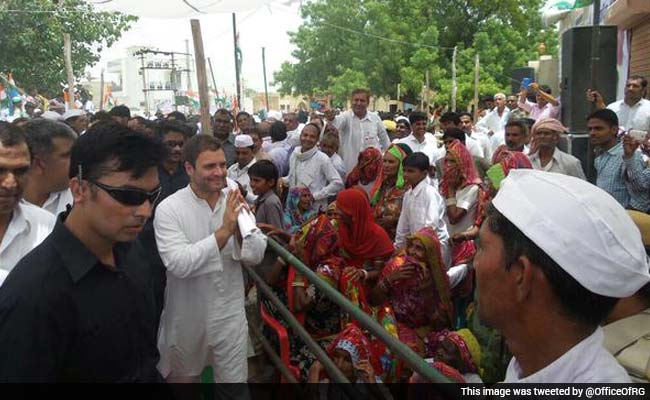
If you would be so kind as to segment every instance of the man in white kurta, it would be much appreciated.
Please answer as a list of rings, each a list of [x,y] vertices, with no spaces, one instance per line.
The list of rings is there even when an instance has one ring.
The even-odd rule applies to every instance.
[[[385,151],[390,144],[390,140],[380,117],[375,113],[368,111],[370,95],[369,91],[362,89],[357,89],[352,92],[352,110],[344,112],[336,117],[331,110],[327,110],[325,114],[328,121],[334,125],[339,132],[339,137],[340,143],[339,152],[348,173],[355,167],[358,161],[358,156],[361,151],[369,147],[375,147]]]
[[[171,382],[196,382],[205,366],[213,366],[215,382],[241,383],[247,380],[247,353],[248,331],[244,305],[244,287],[241,263],[258,264],[262,259],[266,246],[266,238],[257,230],[243,235],[241,246],[233,233],[242,229],[241,210],[243,200],[233,180],[226,183],[225,155],[214,138],[206,135],[197,135],[188,142],[184,154],[186,168],[191,184],[165,199],[157,208],[154,224],[156,239],[160,255],[167,270],[167,283],[164,308],[161,318],[158,344],[161,357],[158,370]],[[192,146],[200,150],[192,166]],[[233,220],[240,216],[233,228]],[[198,148],[196,142],[204,142]]]

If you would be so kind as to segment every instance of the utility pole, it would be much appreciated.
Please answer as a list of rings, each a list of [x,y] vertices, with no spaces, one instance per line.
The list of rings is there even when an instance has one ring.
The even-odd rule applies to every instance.
[[[200,103],[201,117],[201,130],[203,134],[212,135],[210,114],[209,106],[210,108],[207,80],[204,52],[201,30],[199,19],[193,19],[190,21],[193,38],[195,58]]]
[[[187,87],[187,91],[191,91],[192,90],[191,79],[190,62],[191,63],[190,57],[189,44],[189,40],[187,39],[185,40],[186,66]]]
[[[75,109],[76,107],[74,96],[74,77],[72,65],[71,54],[71,38],[69,33],[63,33],[64,43],[64,54],[65,66],[67,74],[68,86],[68,95],[69,103],[68,105],[69,109]]]
[[[265,47],[262,47],[262,59],[263,67],[264,83],[265,95],[267,113],[270,109],[269,100],[267,84],[266,68],[265,59]]]
[[[99,110],[101,111],[103,110],[104,100],[104,69],[102,68],[100,76],[100,101]]]
[[[452,63],[452,77],[451,100],[451,110],[454,111],[456,110],[457,92],[456,59],[457,61],[457,46],[455,46],[453,50]]]
[[[208,57],[207,60],[208,60],[208,64],[210,71],[212,81],[215,92],[215,96],[218,97],[218,90],[216,84],[215,76],[214,75],[210,57]]]
[[[475,67],[474,92],[474,107],[473,118],[474,122],[477,122],[478,118],[479,95],[479,56],[478,51],[475,56]]]
[[[237,105],[239,110],[241,110],[241,87],[240,76],[241,72],[240,69],[240,65],[238,57],[238,42],[236,24],[236,14],[232,13],[233,38],[234,42],[234,51],[235,69],[236,75],[237,97]]]

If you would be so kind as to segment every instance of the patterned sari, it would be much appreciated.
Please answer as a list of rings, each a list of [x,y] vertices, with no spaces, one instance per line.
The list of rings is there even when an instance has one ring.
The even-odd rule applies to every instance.
[[[373,208],[373,213],[376,221],[387,233],[390,238],[394,240],[396,235],[396,228],[401,213],[403,198],[404,194],[408,188],[403,176],[403,167],[402,163],[408,152],[400,146],[392,143],[386,151],[396,158],[400,162],[396,176],[392,178],[388,178],[382,174],[381,181],[381,185],[371,198],[371,205]]]
[[[286,208],[283,220],[285,232],[292,234],[295,233],[304,223],[317,214],[317,210],[311,209],[302,212],[299,207],[300,199],[303,194],[308,194],[311,198],[311,204],[313,205],[314,200],[308,187],[302,186],[291,187],[288,195]]]

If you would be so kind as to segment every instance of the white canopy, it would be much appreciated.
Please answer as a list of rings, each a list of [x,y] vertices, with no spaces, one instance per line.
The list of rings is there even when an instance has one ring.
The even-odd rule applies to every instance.
[[[136,0],[86,0],[94,5],[96,9],[103,11],[117,11],[141,17],[160,18],[180,18],[195,17],[208,14],[239,12],[254,9],[262,5],[268,4],[276,0]],[[292,0],[283,2],[290,4]]]

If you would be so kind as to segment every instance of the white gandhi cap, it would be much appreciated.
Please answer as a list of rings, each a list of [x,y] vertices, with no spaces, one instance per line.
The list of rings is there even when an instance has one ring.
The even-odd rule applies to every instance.
[[[236,148],[244,148],[253,146],[254,144],[252,137],[249,135],[244,134],[240,134],[235,137],[235,143],[234,143]]]
[[[619,298],[629,297],[650,281],[648,261],[639,231],[628,214],[614,198],[600,188],[580,179],[560,174],[526,169],[517,169],[510,171],[493,202],[495,208],[578,282],[592,293]]]

